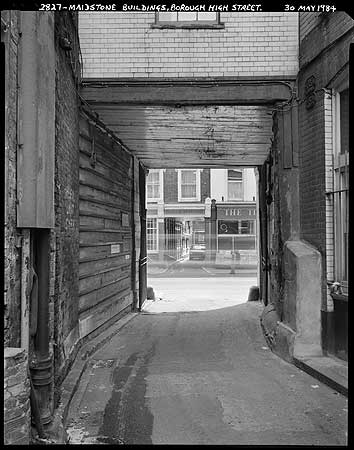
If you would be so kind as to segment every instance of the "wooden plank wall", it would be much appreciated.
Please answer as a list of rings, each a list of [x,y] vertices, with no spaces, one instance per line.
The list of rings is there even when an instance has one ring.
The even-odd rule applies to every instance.
[[[132,206],[132,178],[133,170],[132,157],[125,151],[111,138],[82,116],[80,120],[80,171],[79,175],[80,183],[80,250],[79,281],[79,315],[80,337],[84,337],[129,306],[133,300],[131,280],[132,274],[132,230],[131,226]]]

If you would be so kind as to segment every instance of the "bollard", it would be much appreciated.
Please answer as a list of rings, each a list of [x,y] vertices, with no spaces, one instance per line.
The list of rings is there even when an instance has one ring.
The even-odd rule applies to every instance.
[[[256,286],[251,286],[249,292],[248,301],[258,301],[259,299],[259,288]]]
[[[155,295],[154,291],[152,287],[147,287],[147,299],[150,300],[154,300],[155,302]]]

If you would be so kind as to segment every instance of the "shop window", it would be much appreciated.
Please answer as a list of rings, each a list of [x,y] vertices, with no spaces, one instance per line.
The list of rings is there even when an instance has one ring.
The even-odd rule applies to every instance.
[[[228,187],[228,200],[242,200],[243,198],[243,174],[242,170],[228,170],[228,181],[227,179]]]
[[[255,220],[218,220],[218,234],[222,235],[229,234],[240,234],[255,235]]]
[[[178,170],[178,201],[200,201],[200,170],[185,169],[187,170]]]
[[[224,235],[225,234],[239,234],[239,221],[222,220],[218,220],[218,234]]]
[[[157,201],[162,199],[162,171],[158,170],[150,170],[148,175],[147,178],[146,185],[147,187],[146,192],[147,200],[150,201]]]
[[[157,222],[157,218],[148,218],[147,221],[147,250],[151,252],[156,252],[158,249],[158,235]]]
[[[255,221],[253,220],[244,220],[246,221],[241,221],[241,223],[240,230],[241,234],[254,235],[255,233]]]

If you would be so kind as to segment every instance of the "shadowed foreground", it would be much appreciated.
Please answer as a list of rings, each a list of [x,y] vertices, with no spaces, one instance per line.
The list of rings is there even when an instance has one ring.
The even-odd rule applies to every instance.
[[[71,443],[146,444],[268,444],[346,445],[347,417],[347,399],[292,365],[272,354],[265,343],[259,323],[262,306],[257,302],[202,312],[142,313],[126,325],[115,337],[93,356],[71,404],[68,421]]]

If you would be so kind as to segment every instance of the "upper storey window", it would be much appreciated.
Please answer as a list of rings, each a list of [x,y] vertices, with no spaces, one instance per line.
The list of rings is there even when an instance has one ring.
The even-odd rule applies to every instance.
[[[242,200],[243,198],[243,174],[242,170],[228,170],[228,200]]]
[[[191,169],[186,169],[182,170],[178,170],[178,202],[189,201],[200,201],[200,169],[195,170]]]
[[[150,170],[146,181],[146,193],[147,201],[151,201],[149,202],[162,200],[163,196],[162,195],[163,184],[162,183],[162,170]]]
[[[163,28],[224,28],[224,25],[220,23],[220,13],[212,12],[160,12],[156,13],[156,17],[154,27]]]

